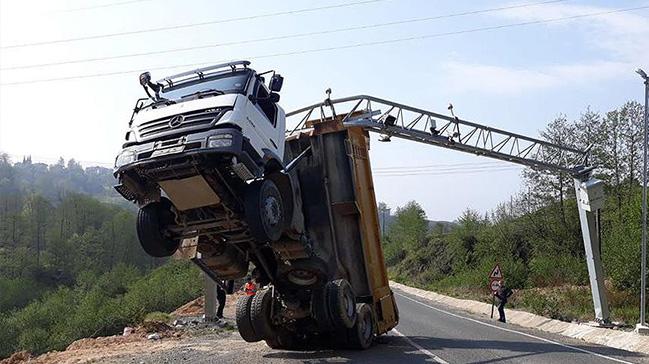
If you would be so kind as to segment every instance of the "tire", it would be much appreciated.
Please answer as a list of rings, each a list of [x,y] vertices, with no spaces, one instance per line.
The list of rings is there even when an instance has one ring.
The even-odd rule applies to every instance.
[[[351,349],[355,349],[364,350],[369,348],[372,344],[374,338],[375,328],[373,314],[370,305],[366,303],[361,303],[356,305],[357,320],[354,326],[348,330],[348,344]]]
[[[237,327],[241,337],[248,342],[256,342],[261,340],[261,337],[255,332],[251,322],[251,317],[250,313],[251,303],[254,296],[243,296],[238,299],[236,309],[236,321]]]
[[[174,216],[171,210],[172,205],[170,201],[164,197],[158,202],[152,202],[141,208],[138,212],[136,223],[136,230],[139,241],[144,251],[151,256],[156,257],[167,257],[173,255],[175,251],[179,248],[181,241],[170,237],[163,234],[164,229],[169,225],[174,224]]]
[[[284,212],[284,227],[291,226],[293,215],[294,202],[293,199],[294,193],[298,191],[293,190],[292,184],[289,176],[281,172],[276,172],[268,174],[266,178],[274,182],[280,192],[282,197],[282,201]]]
[[[281,330],[272,337],[265,339],[265,343],[272,349],[283,350],[294,350],[300,348],[300,344],[295,334],[284,330]]]
[[[246,219],[252,236],[261,243],[277,241],[281,236],[284,230],[285,222],[285,214],[284,203],[280,191],[272,180],[267,179],[262,181],[255,181],[249,185],[245,195],[244,206]]]
[[[326,266],[320,259],[314,258],[307,258],[305,259],[299,259],[291,261],[290,265],[286,264],[279,267],[280,279],[283,283],[296,289],[300,289],[318,287],[322,287],[327,282],[327,278],[326,274],[327,270]]]
[[[313,318],[316,322],[319,328],[323,331],[328,332],[333,329],[333,325],[329,316],[329,311],[327,302],[326,297],[326,289],[323,287],[312,289],[311,306],[311,311]]]
[[[271,317],[272,301],[272,293],[271,289],[264,289],[257,292],[253,297],[250,310],[250,317],[253,329],[262,339],[267,340],[274,338],[277,330],[273,326]]]
[[[338,328],[345,329],[352,328],[356,322],[356,317],[355,296],[349,283],[343,279],[339,279],[330,282],[326,285],[328,309],[330,318],[333,325]]]

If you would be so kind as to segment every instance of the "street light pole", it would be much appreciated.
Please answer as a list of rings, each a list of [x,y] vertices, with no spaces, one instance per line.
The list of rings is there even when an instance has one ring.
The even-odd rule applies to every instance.
[[[649,77],[642,69],[638,68],[636,72],[644,79],[645,89],[644,127],[643,131],[644,135],[643,152],[643,171],[642,206],[642,250],[641,273],[640,321],[635,330],[640,333],[647,333],[649,329],[646,324],[646,281],[647,259],[647,182],[648,177],[647,174],[648,152],[647,147],[648,143],[649,105]]]

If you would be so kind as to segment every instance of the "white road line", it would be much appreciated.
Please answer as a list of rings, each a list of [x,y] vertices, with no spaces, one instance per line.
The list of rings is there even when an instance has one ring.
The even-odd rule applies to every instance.
[[[436,362],[440,364],[450,364],[444,360],[418,344],[408,337],[404,335],[395,328],[393,328],[392,331],[393,332],[404,339],[411,345],[417,349],[424,354],[428,356],[434,360]]]
[[[473,322],[485,326],[508,332],[517,334],[538,340],[556,345],[573,350],[589,354],[616,362],[628,364],[634,364],[634,363],[620,359],[608,356],[587,350],[540,337],[526,333],[502,327],[483,322],[475,319],[455,314],[451,312],[431,306],[401,294],[394,292],[394,294],[429,308],[446,314],[451,316]],[[416,343],[412,344],[416,346]]]

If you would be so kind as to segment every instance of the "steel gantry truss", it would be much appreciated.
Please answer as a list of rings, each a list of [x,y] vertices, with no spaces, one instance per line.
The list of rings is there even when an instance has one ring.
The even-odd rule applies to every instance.
[[[294,130],[287,131],[287,135],[305,132],[319,122],[338,119],[346,126],[361,126],[367,130],[381,134],[381,141],[389,141],[393,137],[437,146],[523,165],[541,171],[566,173],[574,177],[582,232],[588,267],[596,321],[605,324],[609,322],[609,310],[604,288],[604,278],[599,247],[600,243],[596,217],[603,200],[603,190],[602,183],[591,176],[593,168],[588,166],[589,149],[582,150],[463,120],[453,114],[453,106],[449,104],[450,116],[409,106],[380,98],[364,95],[335,99],[328,98],[321,102],[286,113],[287,120],[296,122]],[[327,90],[329,96],[331,91]]]
[[[366,95],[360,95],[332,100],[328,99],[323,102],[305,107],[288,113],[286,117],[301,117],[293,132],[309,127],[308,121],[324,121],[332,117],[339,117],[345,125],[362,126],[369,130],[384,135],[383,140],[388,141],[390,137],[395,137],[438,146],[524,165],[540,170],[558,171],[576,175],[585,173],[584,167],[588,162],[589,150],[584,151],[568,147],[460,119],[453,115],[449,116]],[[336,114],[336,109],[341,109],[346,106],[350,108],[343,114]]]

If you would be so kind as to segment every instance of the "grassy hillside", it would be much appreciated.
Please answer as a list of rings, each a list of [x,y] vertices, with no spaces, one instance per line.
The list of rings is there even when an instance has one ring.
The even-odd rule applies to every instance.
[[[83,337],[120,333],[124,326],[137,323],[150,311],[169,311],[198,296],[201,288],[197,269],[188,263],[172,262],[147,256],[140,247],[135,234],[135,214],[133,209],[102,201],[110,200],[114,193],[111,187],[113,180],[109,170],[93,168],[83,169],[72,161],[66,166],[62,163],[51,166],[32,164],[26,161],[12,165],[7,158],[0,155],[0,358],[19,350],[26,350],[35,353],[64,348],[73,341]]]

